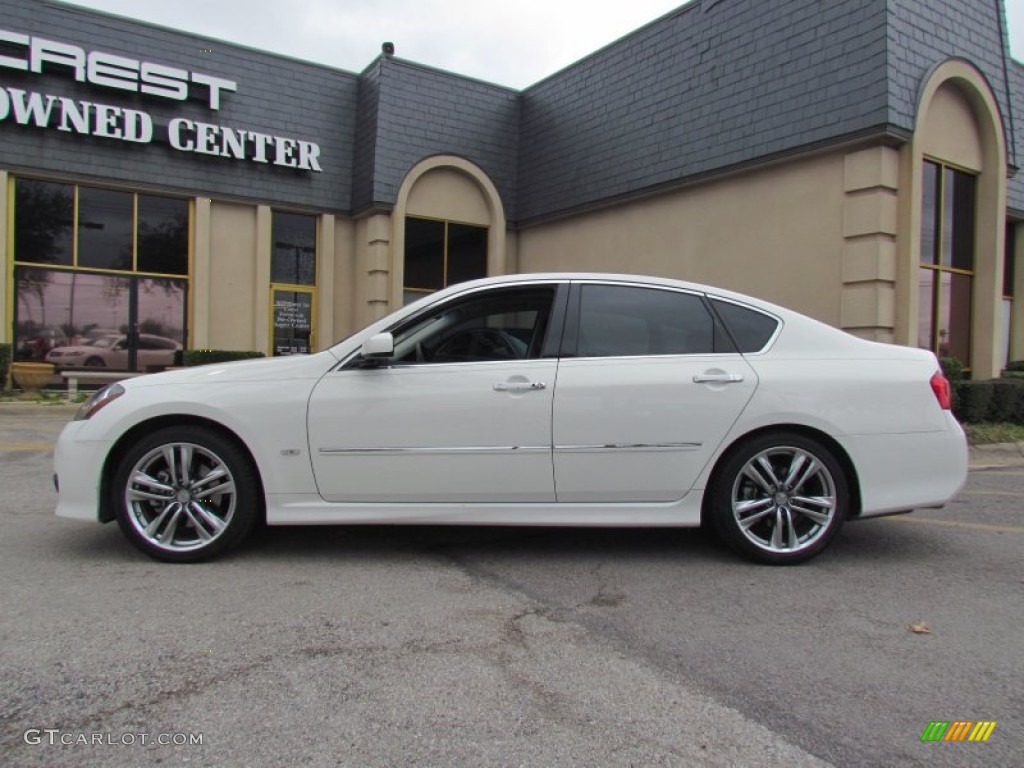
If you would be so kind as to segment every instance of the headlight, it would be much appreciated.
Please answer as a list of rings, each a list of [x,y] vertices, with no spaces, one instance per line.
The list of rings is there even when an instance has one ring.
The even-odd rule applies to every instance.
[[[124,394],[126,389],[118,383],[111,383],[98,390],[94,393],[83,403],[74,416],[74,420],[87,420],[104,407]]]

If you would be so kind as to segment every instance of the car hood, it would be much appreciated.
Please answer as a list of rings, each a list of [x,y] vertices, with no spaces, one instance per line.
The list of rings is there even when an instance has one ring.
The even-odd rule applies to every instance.
[[[127,389],[176,384],[217,384],[246,381],[269,381],[319,378],[339,360],[327,350],[320,353],[237,361],[184,368],[136,377],[122,382]]]

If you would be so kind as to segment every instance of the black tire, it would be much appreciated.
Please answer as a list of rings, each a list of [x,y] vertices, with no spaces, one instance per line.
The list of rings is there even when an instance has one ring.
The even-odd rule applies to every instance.
[[[785,565],[801,563],[819,554],[836,536],[849,513],[850,502],[849,483],[845,471],[832,452],[819,441],[797,433],[777,432],[758,436],[743,443],[726,455],[718,470],[711,488],[710,509],[712,522],[720,538],[729,546],[747,558],[764,564]]]
[[[105,361],[101,358],[93,356],[84,361],[84,367],[106,367]]]
[[[111,486],[111,498],[121,530],[136,547],[153,558],[167,562],[193,562],[209,559],[237,545],[249,534],[262,512],[262,498],[258,474],[247,454],[234,441],[215,431],[201,426],[180,426],[160,429],[140,439],[122,456]]]

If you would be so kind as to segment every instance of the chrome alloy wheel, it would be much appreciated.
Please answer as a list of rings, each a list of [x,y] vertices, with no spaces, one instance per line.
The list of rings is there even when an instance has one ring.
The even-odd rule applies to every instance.
[[[187,552],[207,547],[219,538],[227,529],[235,513],[237,501],[235,479],[226,462],[209,448],[190,442],[171,442],[157,446],[143,455],[129,470],[124,499],[129,521],[139,535],[150,545],[160,550],[171,552]]]
[[[732,514],[739,531],[754,546],[769,553],[790,554],[801,552],[811,547],[832,528],[839,504],[835,478],[823,461],[807,450],[791,446],[775,446],[756,453],[743,466],[732,485],[731,500]]]

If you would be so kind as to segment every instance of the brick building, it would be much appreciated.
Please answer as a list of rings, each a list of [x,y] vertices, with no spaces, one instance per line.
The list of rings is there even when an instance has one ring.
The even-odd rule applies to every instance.
[[[521,92],[383,55],[358,75],[46,0],[0,0],[0,250],[0,341],[14,342],[17,358],[43,357],[50,347],[121,339],[126,355],[97,361],[142,369],[159,359],[146,345],[250,349],[283,354],[324,347],[416,294],[483,274],[559,270],[641,272],[711,283],[782,303],[861,336],[929,348],[962,360],[979,378],[995,375],[1008,358],[1024,359],[1024,248],[1024,65],[1009,57],[1004,0],[695,0]]]

